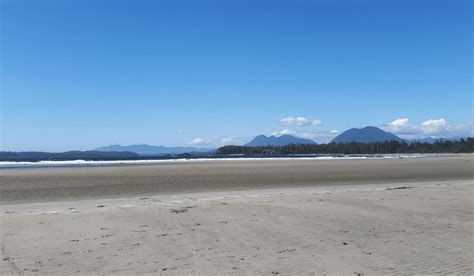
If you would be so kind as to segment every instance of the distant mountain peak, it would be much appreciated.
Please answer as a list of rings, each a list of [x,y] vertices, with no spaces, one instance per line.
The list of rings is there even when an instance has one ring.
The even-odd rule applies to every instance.
[[[312,140],[301,138],[295,137],[291,135],[282,135],[277,137],[277,136],[272,135],[268,136],[262,135],[257,135],[253,140],[246,144],[244,145],[247,146],[282,146],[290,144],[316,144],[316,142]]]
[[[338,143],[347,143],[354,142],[367,143],[389,141],[398,141],[400,142],[404,140],[391,133],[385,131],[377,127],[373,126],[368,126],[363,128],[352,128],[342,133],[334,138],[331,142]]]

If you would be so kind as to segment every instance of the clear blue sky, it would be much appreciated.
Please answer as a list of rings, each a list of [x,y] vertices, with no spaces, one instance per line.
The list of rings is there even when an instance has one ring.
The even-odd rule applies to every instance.
[[[473,125],[472,54],[472,1],[206,1],[25,1],[1,0],[1,150],[42,150],[46,151],[83,150],[116,143],[124,144],[185,145],[216,146],[225,138],[240,141],[258,134],[269,134],[287,129],[296,133],[319,133],[369,125],[384,125],[401,118],[409,118],[410,126],[417,127],[426,121],[443,119],[445,131]],[[302,126],[284,126],[279,121],[285,117],[299,117],[322,121],[322,125]]]

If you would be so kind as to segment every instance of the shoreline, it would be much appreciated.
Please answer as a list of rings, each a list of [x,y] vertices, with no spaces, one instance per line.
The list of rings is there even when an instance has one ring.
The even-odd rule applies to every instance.
[[[459,155],[461,156],[397,159],[343,160],[264,160],[193,162],[175,164],[60,168],[31,168],[0,170],[0,204],[19,202],[59,201],[63,199],[107,198],[133,196],[164,195],[187,193],[297,187],[312,187],[336,185],[357,185],[365,183],[391,183],[473,179],[473,169],[474,155]]]
[[[464,153],[426,153],[404,154],[400,153],[398,154],[352,154],[346,155],[338,154],[334,155],[330,154],[306,154],[286,156],[267,157],[263,156],[258,157],[242,155],[238,157],[233,156],[225,157],[172,158],[156,159],[148,159],[143,155],[143,159],[123,160],[87,160],[83,159],[71,160],[50,160],[28,161],[0,161],[0,170],[31,168],[63,168],[86,167],[121,166],[144,165],[174,164],[200,162],[240,161],[259,161],[312,160],[372,160],[387,159],[420,158],[435,158],[444,157],[471,156],[474,154]]]

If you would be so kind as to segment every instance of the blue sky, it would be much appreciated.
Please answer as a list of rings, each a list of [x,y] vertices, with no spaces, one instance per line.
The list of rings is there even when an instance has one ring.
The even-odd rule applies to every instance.
[[[179,1],[19,1],[3,0],[1,4],[1,105],[0,150],[42,150],[46,151],[85,150],[104,145],[145,143],[159,145],[217,146],[228,143],[239,143],[258,134],[287,133],[323,142],[346,128],[376,125],[405,137],[466,135],[472,133],[473,110],[472,69],[472,1]]]

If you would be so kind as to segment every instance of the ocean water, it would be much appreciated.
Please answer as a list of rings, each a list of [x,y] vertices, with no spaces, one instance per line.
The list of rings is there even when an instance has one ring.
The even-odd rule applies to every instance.
[[[99,166],[125,165],[138,164],[157,164],[176,163],[199,162],[220,161],[224,162],[229,161],[240,161],[244,162],[247,161],[270,160],[355,160],[378,159],[388,159],[411,158],[420,158],[434,156],[427,154],[414,154],[406,155],[390,154],[388,155],[375,155],[353,156],[326,156],[304,157],[260,157],[256,158],[252,157],[212,158],[171,159],[157,160],[149,160],[145,159],[141,160],[112,160],[104,161],[82,160],[52,161],[44,161],[30,162],[22,161],[18,162],[10,161],[0,161],[0,169],[5,168],[30,168],[53,167],[76,167]]]

